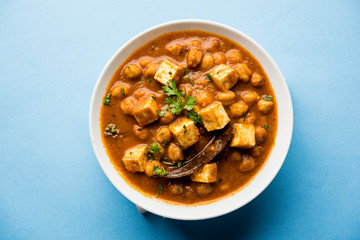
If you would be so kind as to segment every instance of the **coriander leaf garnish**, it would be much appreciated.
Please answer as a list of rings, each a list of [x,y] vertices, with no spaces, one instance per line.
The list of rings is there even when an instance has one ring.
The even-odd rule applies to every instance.
[[[174,143],[177,145],[183,150],[185,150],[185,148],[179,143]]]
[[[165,138],[162,142],[162,145],[165,149],[166,147],[168,142]]]
[[[159,195],[160,194],[161,194],[163,190],[163,188],[161,184],[159,184],[158,187],[158,191],[155,197],[156,199]]]
[[[199,124],[203,125],[202,118],[199,114],[192,110],[192,111],[187,112],[186,115],[187,118],[195,122],[195,123],[199,123]]]
[[[165,170],[164,167],[160,168],[158,166],[154,166],[153,171],[153,173],[161,177],[166,176],[168,173],[169,172]]]
[[[155,41],[152,41],[152,51],[154,51],[156,47],[155,45]]]
[[[185,95],[185,92],[177,90],[176,83],[174,80],[170,79],[168,83],[169,86],[162,86],[163,90],[168,97],[165,99],[165,103],[169,105],[166,110],[169,110],[172,114],[177,115],[179,115],[183,109],[185,109],[189,111],[193,110],[196,104],[196,100],[195,98],[191,96]],[[160,116],[161,112],[159,113],[158,111],[158,115]]]
[[[107,136],[113,136],[114,138],[118,136],[117,135],[121,132],[117,129],[116,130],[116,125],[111,123],[105,128],[104,134]]]
[[[270,124],[268,125],[263,126],[266,130],[270,131],[271,129],[271,125]]]
[[[147,156],[151,161],[155,160],[155,158],[153,154],[149,152],[147,155]]]
[[[184,96],[185,94],[186,93],[182,91],[178,91],[176,84],[176,83],[173,79],[169,79],[171,80],[168,80],[168,86],[162,86],[163,90],[167,96],[175,96],[179,97],[179,98]]]
[[[187,132],[186,125],[183,125],[184,130],[184,134]]]
[[[120,93],[124,96],[125,96],[125,91],[124,87],[121,87],[121,89]]]
[[[105,105],[111,106],[111,101],[110,103],[111,98],[111,94],[107,94],[104,99],[103,102],[104,106]]]
[[[151,153],[156,153],[158,154],[162,152],[162,151],[158,144],[157,145],[157,141],[154,141],[151,145],[150,143],[150,148],[144,148]]]
[[[243,120],[242,120],[244,123],[245,119],[245,112],[243,112],[241,116],[241,118],[243,118]]]
[[[186,95],[184,99],[185,101],[183,108],[189,111],[192,111],[194,108],[196,104],[196,99],[194,97]]]
[[[175,163],[167,161],[167,158],[165,157],[163,157],[159,160],[164,164],[173,166],[171,165],[175,165]]]
[[[181,161],[177,161],[177,166],[178,168],[181,167],[182,163]]]
[[[156,97],[153,95],[151,95],[151,98],[154,100],[156,100]]]
[[[147,84],[150,84],[152,82],[153,78],[149,78],[147,82]]]
[[[268,95],[263,98],[265,101],[269,101],[273,98],[272,95]]]
[[[165,115],[166,113],[166,109],[165,109],[161,111],[157,110],[157,113],[159,117],[161,117]]]
[[[209,82],[213,81],[212,80],[212,75],[209,73],[207,73],[206,76],[206,80]]]
[[[187,72],[186,71],[186,76],[189,80],[192,86],[194,86],[194,83],[190,76],[191,75]]]

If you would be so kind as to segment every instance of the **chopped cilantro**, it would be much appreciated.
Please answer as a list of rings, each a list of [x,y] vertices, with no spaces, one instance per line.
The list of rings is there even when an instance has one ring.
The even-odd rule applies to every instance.
[[[154,100],[156,100],[156,97],[153,95],[151,95],[151,98]]]
[[[120,132],[117,128],[116,130],[116,125],[111,123],[105,128],[104,134],[107,136],[111,136],[116,137]]]
[[[209,82],[213,81],[212,80],[212,75],[209,73],[207,73],[206,76],[206,80]]]
[[[147,82],[147,84],[150,84],[152,82],[153,78],[149,78]]]
[[[164,167],[160,168],[158,166],[154,166],[153,171],[153,173],[161,177],[166,176],[168,173],[169,172],[165,170]]]
[[[168,142],[165,138],[162,142],[162,145],[165,149],[166,147]]]
[[[268,95],[263,98],[265,101],[269,101],[273,98],[272,95]]]
[[[157,113],[159,117],[161,117],[165,115],[166,113],[166,109],[165,109],[161,111],[157,110]]]
[[[125,91],[124,87],[121,87],[121,89],[120,93],[124,96],[125,96]]]
[[[176,164],[168,161],[167,162],[167,158],[166,157],[162,157],[160,160],[161,162],[167,165],[171,165],[171,166]]]
[[[158,191],[155,197],[156,199],[159,195],[160,194],[161,194],[163,190],[163,188],[161,184],[159,184],[158,187]]]
[[[155,45],[155,41],[152,41],[152,51],[154,51],[156,47]]]
[[[241,117],[243,120],[242,119],[243,123],[245,120],[245,112],[243,112],[241,116]]]
[[[184,96],[185,94],[185,92],[179,91],[178,90],[176,86],[176,82],[172,79],[171,79],[169,80],[168,81],[168,86],[162,86],[163,90],[167,96],[175,96],[179,97],[179,98]]]
[[[187,132],[186,125],[183,125],[184,130],[184,134]]]
[[[179,143],[174,143],[177,145],[183,150],[185,150],[185,148]]]
[[[177,161],[177,166],[178,168],[181,167],[182,163],[181,161]]]
[[[111,101],[110,103],[111,95],[112,94],[107,94],[104,99],[103,102],[104,106],[105,105],[111,106]]]
[[[155,160],[155,158],[153,154],[149,152],[147,155],[147,157],[151,160]]]
[[[271,129],[271,125],[270,124],[268,125],[263,126],[266,130],[270,131]]]
[[[186,71],[186,76],[189,80],[192,86],[194,86],[194,83],[190,76],[191,75],[187,72]]]
[[[199,124],[203,125],[202,118],[199,114],[192,110],[192,111],[187,112],[186,115],[187,118],[195,122],[195,123],[199,123]]]
[[[158,144],[157,145],[157,141],[154,141],[151,145],[150,143],[150,148],[147,148],[145,149],[151,153],[158,153],[158,154],[162,152],[162,151]]]

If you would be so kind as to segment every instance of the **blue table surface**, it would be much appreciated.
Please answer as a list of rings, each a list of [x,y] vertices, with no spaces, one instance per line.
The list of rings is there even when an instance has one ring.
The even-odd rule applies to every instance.
[[[360,239],[360,43],[360,1],[287,1],[282,3],[271,1],[249,1],[199,2],[185,0],[173,3],[155,0],[146,2],[136,1],[2,1],[0,6],[0,239],[190,239],[212,239],[216,237],[226,239]],[[88,128],[89,102],[98,76],[107,61],[118,48],[136,34],[150,27],[168,21],[187,18],[197,18],[217,21],[234,27],[247,34],[261,44],[275,60],[285,76],[292,96],[294,111],[294,127],[292,143],[284,165],[275,179],[261,195],[244,207],[228,215],[208,220],[187,222],[167,219],[151,214],[140,215],[133,204],[117,191],[103,173],[96,159],[91,145]]]

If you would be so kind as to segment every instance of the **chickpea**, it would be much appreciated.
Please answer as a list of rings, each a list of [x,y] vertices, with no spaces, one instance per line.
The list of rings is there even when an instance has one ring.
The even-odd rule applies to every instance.
[[[188,185],[187,184],[184,188],[185,197],[188,199],[195,199],[197,195],[197,194],[193,187]]]
[[[252,73],[252,71],[248,68],[247,64],[237,64],[234,68],[238,76],[240,81],[245,83],[249,81],[250,76]]]
[[[218,186],[219,190],[223,192],[228,191],[230,188],[230,184],[229,183],[221,182]]]
[[[167,51],[171,54],[175,56],[179,56],[180,55],[182,50],[183,50],[183,46],[182,46],[179,44],[175,44],[170,46],[167,48]]]
[[[133,106],[134,108],[134,103],[132,99],[128,98],[122,101],[120,106],[122,111],[123,111],[124,114],[132,115],[131,114]]]
[[[204,107],[208,105],[213,102],[213,99],[209,92],[203,91],[199,91],[201,92],[196,93],[195,97],[197,101],[196,103],[201,107]]]
[[[244,115],[247,111],[249,107],[248,106],[247,104],[241,101],[235,103],[230,106],[230,112],[233,117],[235,117],[235,118],[244,116]]]
[[[179,86],[179,90],[184,91],[186,94],[187,95],[191,96],[192,95],[193,89],[191,85],[192,84],[183,84]]]
[[[209,84],[207,80],[204,78],[202,78],[195,81],[196,86],[197,85],[207,85]],[[200,88],[198,87],[197,87],[198,89]],[[202,87],[204,86],[200,86]]]
[[[210,194],[211,193],[213,189],[212,185],[205,183],[200,183],[196,185],[196,190],[198,194],[203,196],[206,195]]]
[[[224,106],[228,106],[234,103],[236,99],[236,96],[234,92],[230,91],[224,91],[226,92],[222,92],[217,95],[217,100],[221,102]]]
[[[137,90],[134,94],[137,99],[141,98],[141,97],[145,96],[146,92],[145,90],[141,88],[142,89]]]
[[[125,67],[124,72],[125,76],[130,79],[134,79],[140,76],[142,72],[141,68],[134,64],[130,64]]]
[[[152,63],[148,64],[144,72],[144,74],[145,78],[149,78],[154,77],[154,76],[160,65],[159,63]]]
[[[220,52],[218,52],[213,55],[215,60],[215,64],[217,65],[222,64],[226,64],[227,60],[226,56],[224,56],[226,55]]]
[[[161,117],[160,120],[161,123],[167,124],[173,121],[175,117],[170,111],[166,111],[164,116]]]
[[[271,110],[273,106],[273,102],[271,101],[267,101],[263,99],[262,99],[258,101],[257,106],[258,110],[262,112],[262,113],[266,113],[270,111]]]
[[[252,86],[256,87],[260,87],[264,85],[265,83],[265,79],[258,73],[254,73],[251,78],[251,82]]]
[[[219,48],[221,44],[220,40],[218,39],[214,39],[211,41],[211,45],[209,49],[210,50],[214,50]]]
[[[172,162],[182,161],[184,158],[183,150],[177,145],[173,143],[171,143],[168,148],[168,159]]]
[[[256,121],[256,117],[255,113],[251,112],[250,112],[246,115],[245,120],[246,121],[242,121],[245,123],[252,124]]]
[[[195,47],[199,48],[200,50],[202,46],[202,43],[198,40],[191,40],[187,45],[188,48]]]
[[[239,151],[234,150],[234,152],[233,150],[229,156],[229,160],[234,161],[240,161],[242,160],[242,156],[241,153],[237,152]]]
[[[257,157],[260,156],[263,150],[263,147],[259,146],[255,146],[251,149],[251,153],[250,153],[253,157]]]
[[[172,137],[171,132],[170,132],[168,127],[161,127],[157,132],[155,136],[156,141],[160,142],[158,143],[163,143],[164,140],[168,142],[170,141]]]
[[[125,85],[122,84],[118,85],[114,87],[113,86],[110,92],[112,97],[117,97],[119,98],[124,97],[128,94],[129,90],[129,88]]]
[[[242,95],[242,100],[249,105],[252,105],[254,102],[259,100],[260,98],[260,96],[254,91],[249,91]]]
[[[161,168],[162,168],[162,164],[158,161],[148,161],[146,166],[145,168],[145,172],[146,176],[150,177],[154,176],[158,176],[153,172],[156,167]]]
[[[146,140],[148,138],[149,132],[146,128],[136,125],[133,126],[133,131],[136,137],[140,139],[141,140]]]
[[[231,51],[227,53],[228,59],[230,63],[238,63],[242,61],[242,56],[240,51]]]
[[[207,70],[211,68],[215,65],[215,60],[213,56],[211,54],[207,54],[207,56],[206,54],[202,61],[201,66],[202,69]]]
[[[178,183],[169,183],[168,186],[168,188],[172,194],[177,195],[183,194],[184,192],[183,185]]]
[[[145,68],[150,62],[151,64],[151,60],[149,59],[144,59],[140,61],[139,64],[142,68]]]
[[[257,126],[255,129],[255,135],[256,143],[261,143],[266,139],[267,135],[266,129],[260,126]]]
[[[202,51],[196,48],[193,48],[189,50],[187,57],[187,65],[194,68],[200,64],[202,60],[203,56],[203,55]]]
[[[256,165],[254,158],[248,155],[245,155],[241,164],[240,165],[240,171],[242,172],[246,172],[250,171],[254,169]]]

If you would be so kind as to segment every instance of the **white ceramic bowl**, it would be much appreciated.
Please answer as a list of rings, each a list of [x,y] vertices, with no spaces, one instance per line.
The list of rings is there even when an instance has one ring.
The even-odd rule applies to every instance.
[[[265,50],[257,43],[248,36],[233,28],[219,23],[201,20],[180,20],[162,24],[151,28],[139,34],[130,40],[117,51],[108,62],[102,71],[98,79],[94,89],[90,105],[89,121],[90,133],[93,148],[99,163],[105,173],[114,186],[127,198],[138,206],[152,213],[168,218],[184,220],[194,220],[205,219],[220,216],[235,210],[245,205],[261,193],[270,183],[276,175],[281,167],[286,157],[291,141],[293,126],[293,112],[290,94],[285,80],[275,62]],[[101,138],[102,133],[99,120],[102,101],[107,86],[112,76],[117,69],[129,55],[144,44],[154,38],[168,32],[179,31],[181,30],[201,30],[216,33],[231,39],[243,46],[259,61],[267,74],[274,90],[276,96],[278,107],[278,130],[275,145],[268,160],[253,180],[243,189],[234,195],[206,205],[193,206],[193,207],[169,204],[157,199],[153,199],[146,197],[129,186],[120,176],[114,168],[109,159],[105,151]]]

